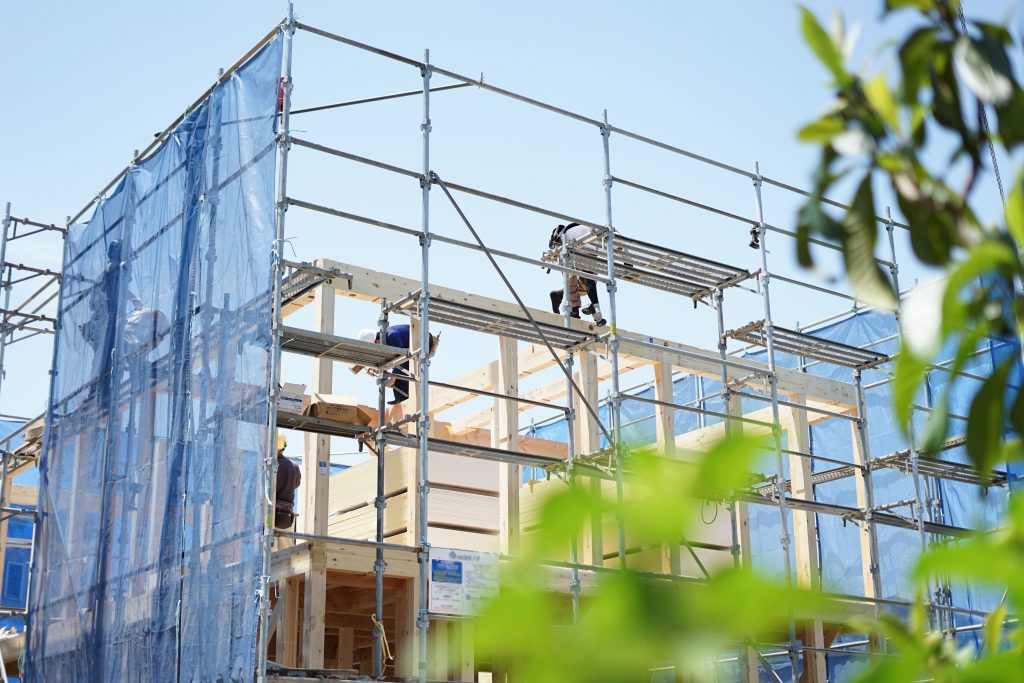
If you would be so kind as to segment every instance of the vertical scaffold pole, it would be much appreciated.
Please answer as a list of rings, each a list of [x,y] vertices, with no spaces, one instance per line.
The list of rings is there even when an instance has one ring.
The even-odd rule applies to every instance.
[[[418,429],[419,441],[419,477],[418,481],[419,509],[420,580],[418,626],[419,657],[418,666],[418,683],[426,683],[427,673],[427,638],[429,626],[428,597],[429,542],[428,535],[428,454],[430,421],[429,404],[429,249],[431,240],[429,221],[430,162],[429,149],[431,127],[430,112],[430,85],[431,71],[429,50],[425,50],[421,71],[423,87],[423,119],[421,125],[423,145],[423,163],[421,183],[422,204],[421,273],[420,311],[419,388],[420,393]]]
[[[263,467],[264,502],[262,564],[259,591],[259,637],[257,649],[257,683],[265,683],[269,640],[270,588],[271,559],[274,537],[273,525],[276,469],[276,438],[281,356],[282,296],[282,283],[284,275],[283,253],[285,229],[288,153],[290,146],[289,117],[292,87],[292,45],[295,28],[294,7],[289,3],[287,16],[281,26],[284,42],[281,76],[282,102],[277,140],[277,179],[275,225],[275,238],[273,250],[273,293],[271,363],[270,371],[268,428]]]
[[[727,344],[725,334],[724,311],[724,294],[721,288],[716,288],[713,297],[714,306],[716,313],[718,333],[718,345],[719,355],[722,361],[721,368],[722,396],[724,407],[724,412],[728,415],[732,415],[732,398],[729,386],[728,368],[726,364],[727,356]],[[738,502],[734,493],[729,502],[731,533],[731,542],[730,551],[734,568],[739,568],[741,564],[740,533],[740,524]],[[740,663],[740,683],[749,683],[749,653],[748,648],[742,646],[738,652],[738,659]],[[727,438],[735,433],[731,417],[725,420],[725,430]],[[717,661],[714,665],[717,676]]]
[[[383,549],[386,505],[385,490],[385,453],[386,443],[383,428],[386,422],[386,399],[387,373],[382,370],[378,375],[378,421],[375,445],[377,458],[375,507],[376,511],[376,532],[375,539],[377,543],[374,566],[375,578],[375,612],[373,616],[373,646],[374,678],[381,679],[384,671],[384,655],[383,642],[385,638],[383,608],[384,573],[386,566]],[[382,298],[380,315],[378,321],[380,342],[384,345],[387,341],[388,315],[388,303],[386,298]]]
[[[7,201],[2,226],[2,234],[0,234],[0,279],[7,272],[6,261],[6,252],[8,243],[11,220],[11,203]],[[2,397],[3,383],[6,377],[6,368],[4,364],[7,341],[7,335],[8,326],[5,319],[0,325],[0,397]],[[4,283],[5,299],[4,310],[10,310],[11,278],[8,274]]]
[[[919,471],[919,456],[917,447],[913,422],[913,410],[911,410],[911,421],[908,427],[909,445],[909,457],[915,493],[914,502],[914,515],[917,527],[922,555],[927,551],[928,545],[926,534],[924,528],[924,507],[922,497],[921,477]],[[899,306],[900,291],[895,247],[894,230],[895,226],[891,213],[891,207],[886,207],[886,222],[885,226],[889,248],[889,269],[897,300],[894,316],[899,328],[901,320]],[[933,627],[934,609],[928,600],[928,611],[929,623]],[[858,380],[858,391],[860,389]]]
[[[615,458],[616,488],[617,503],[621,504],[624,494],[621,429],[621,402],[619,372],[616,291],[614,233],[612,210],[612,190],[613,180],[610,167],[610,148],[609,141],[611,130],[608,124],[607,110],[604,110],[601,131],[603,147],[604,173],[603,181],[605,197],[606,221],[605,243],[607,255],[607,277],[609,337],[609,351],[612,368],[612,389],[609,408],[614,443],[609,444]],[[620,517],[617,521],[619,560],[621,568],[626,569],[626,544],[624,527]]]
[[[775,489],[780,517],[780,544],[782,552],[784,576],[788,586],[793,584],[792,568],[790,558],[790,536],[788,532],[788,521],[786,501],[785,478],[782,450],[777,368],[775,355],[774,330],[771,313],[769,286],[771,278],[768,263],[766,241],[766,229],[761,191],[762,181],[758,163],[755,161],[753,183],[755,191],[757,227],[761,266],[760,281],[764,313],[764,334],[766,343],[772,413],[772,428],[773,444],[776,455],[776,472]],[[787,647],[794,679],[798,668],[796,645],[796,632],[794,615],[789,613],[789,640]]]
[[[567,466],[568,485],[572,488],[576,486],[575,459],[576,449],[574,429],[575,425],[574,399],[575,393],[572,380],[573,356],[571,349],[566,354],[565,365],[567,372],[566,388]],[[578,559],[578,536],[574,533],[570,539],[569,556],[571,566],[570,573],[570,589],[573,623],[578,623],[580,590]],[[563,271],[563,313],[566,327],[571,327],[572,323],[571,311],[572,277],[567,271]],[[563,236],[563,244],[561,248],[560,261],[563,266],[569,266],[568,241]]]
[[[874,502],[872,478],[871,474],[869,441],[867,428],[866,407],[860,370],[856,370],[855,375],[855,383],[857,402],[857,420],[856,425],[864,466],[861,472],[864,483],[866,507],[864,523],[867,525],[869,538],[869,568],[875,597],[881,597],[882,591],[877,535],[875,524],[873,520]]]

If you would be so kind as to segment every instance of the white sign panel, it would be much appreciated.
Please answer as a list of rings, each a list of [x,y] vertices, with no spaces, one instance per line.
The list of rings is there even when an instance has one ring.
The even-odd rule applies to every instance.
[[[431,547],[429,558],[429,609],[432,613],[466,616],[475,614],[483,603],[497,594],[499,586],[498,568],[500,560],[496,554]]]

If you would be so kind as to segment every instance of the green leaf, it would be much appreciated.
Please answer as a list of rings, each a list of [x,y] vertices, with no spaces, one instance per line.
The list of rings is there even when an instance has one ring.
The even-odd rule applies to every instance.
[[[949,418],[948,413],[948,392],[943,392],[939,396],[929,416],[919,442],[920,449],[930,456],[936,455],[943,444],[947,436]]]
[[[1003,623],[1006,617],[1006,610],[1005,605],[1001,604],[991,612],[985,621],[984,630],[984,645],[986,654],[991,656],[999,651],[1002,639]]]
[[[863,177],[847,213],[841,223],[844,231],[843,238],[843,254],[848,277],[854,290],[860,298],[875,305],[888,308],[895,308],[896,298],[890,281],[881,271],[875,259],[874,249],[877,239],[877,225],[870,171]]]
[[[1013,83],[1009,73],[1009,63],[1001,46],[990,39],[983,39],[983,45],[967,36],[960,36],[953,47],[953,57],[958,73],[967,87],[982,101],[991,104],[1001,104],[1007,102],[1013,94]]]
[[[1004,430],[1004,405],[1006,390],[1006,384],[1011,358],[1002,362],[986,380],[973,399],[969,411],[966,444],[966,450],[983,479],[987,478],[998,458]]]
[[[1018,249],[1024,249],[1024,173],[1022,173],[1012,188],[1008,198],[1005,213],[1007,228],[1010,235],[1016,242]]]
[[[887,84],[884,74],[879,74],[866,83],[864,91],[869,102],[885,123],[891,128],[898,131],[899,125],[896,102]]]
[[[905,102],[911,104],[917,104],[919,90],[927,82],[930,66],[933,60],[933,49],[938,40],[935,30],[929,26],[915,30],[899,49],[899,57],[903,74],[902,84],[900,90],[901,99]]]
[[[900,425],[906,434],[913,412],[913,405],[917,391],[925,376],[926,369],[930,359],[923,359],[917,356],[904,342],[896,359],[893,383],[893,405]]]
[[[807,8],[801,6],[801,29],[805,41],[821,62],[833,76],[837,83],[844,84],[850,80],[843,64],[840,51],[831,37]]]
[[[832,116],[825,116],[804,126],[798,133],[798,139],[803,142],[810,143],[827,143],[837,134],[844,130],[844,123],[838,117]]]
[[[909,174],[898,174],[893,177],[898,204],[910,227],[911,244],[916,256],[929,265],[946,265],[950,260],[952,250],[956,244],[956,226],[952,216],[938,207],[927,197],[922,196],[921,191]]]
[[[996,107],[996,112],[998,124],[998,133],[1005,147],[1011,149],[1024,142],[1024,92],[1020,87],[1016,87],[1012,96],[1007,102]]]
[[[915,9],[922,12],[926,12],[935,6],[934,0],[886,0],[885,5],[887,11],[893,11],[908,8]]]

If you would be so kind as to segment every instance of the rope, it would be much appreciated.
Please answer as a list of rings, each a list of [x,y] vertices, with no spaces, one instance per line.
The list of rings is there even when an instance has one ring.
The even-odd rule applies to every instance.
[[[371,620],[379,635],[381,642],[384,655],[388,661],[393,661],[394,659],[389,646],[384,625],[377,617],[374,612],[371,616]]]

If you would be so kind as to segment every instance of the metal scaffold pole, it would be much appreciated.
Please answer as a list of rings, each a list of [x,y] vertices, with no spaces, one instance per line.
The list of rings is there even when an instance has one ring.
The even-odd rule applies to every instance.
[[[729,382],[727,360],[727,342],[724,318],[724,294],[721,288],[716,288],[713,295],[713,303],[716,313],[719,355],[722,361],[721,368],[722,396],[724,411],[727,415],[732,415],[732,397]],[[736,495],[732,495],[729,502],[731,541],[730,550],[733,568],[740,568],[741,561],[739,505]],[[749,675],[749,651],[744,647],[739,650],[738,658],[741,663],[740,672],[740,683],[748,683]],[[725,431],[727,439],[735,433],[731,419],[725,419]]]
[[[6,265],[6,257],[11,219],[11,203],[7,201],[2,226],[2,234],[0,234],[0,279],[7,272],[6,280],[4,284],[4,311],[10,310],[11,283],[11,276]],[[6,377],[6,368],[4,364],[7,343],[8,327],[6,319],[0,325],[0,397],[2,397],[2,391],[3,383]]]
[[[383,609],[384,574],[386,567],[383,544],[384,540],[386,499],[385,494],[385,455],[386,443],[383,427],[386,422],[386,392],[388,373],[381,368],[377,377],[378,387],[378,422],[375,443],[377,460],[376,477],[376,496],[374,500],[376,511],[375,539],[377,543],[374,566],[375,578],[375,612],[373,616],[373,648],[374,678],[382,678],[384,671],[384,643],[386,638]],[[387,344],[388,312],[388,303],[386,298],[382,298],[378,327],[379,341],[383,344]]]
[[[429,626],[428,596],[429,570],[428,505],[429,485],[428,472],[430,415],[429,408],[429,352],[430,344],[429,321],[429,249],[430,245],[429,202],[431,182],[430,165],[430,87],[431,71],[429,50],[425,50],[421,71],[423,87],[423,118],[421,122],[423,158],[422,176],[420,180],[422,197],[421,284],[419,308],[420,312],[419,387],[420,394],[418,427],[419,445],[419,459],[417,488],[419,499],[419,516],[418,520],[420,556],[419,560],[420,580],[418,625],[418,683],[427,683],[427,638]]]
[[[913,410],[911,410],[911,420],[908,426],[909,448],[909,459],[914,488],[914,518],[916,522],[920,546],[922,554],[926,553],[928,546],[927,538],[924,528],[924,509],[922,494],[921,476],[919,470],[919,457],[915,435],[916,431],[913,422]],[[900,292],[894,234],[894,224],[891,213],[891,209],[887,206],[885,227],[890,251],[889,268],[893,286],[897,299],[897,304],[894,310],[894,316],[898,327],[901,321],[898,297]],[[927,606],[930,626],[934,627],[934,608],[929,600]],[[858,396],[862,396],[861,375],[858,371],[857,376]]]
[[[287,201],[287,175],[290,140],[289,118],[292,87],[292,46],[295,29],[294,6],[289,2],[288,14],[280,28],[284,41],[284,46],[281,75],[282,102],[280,116],[280,125],[277,136],[277,173],[275,233],[273,256],[273,309],[268,428],[263,467],[264,503],[262,563],[259,591],[259,640],[257,646],[257,683],[265,683],[268,654],[269,634],[271,558],[275,532],[273,527],[276,471],[276,440],[281,358],[282,286],[285,268],[283,255]]]
[[[766,241],[766,229],[761,191],[762,181],[758,163],[755,161],[753,184],[755,191],[757,230],[761,265],[760,282],[764,313],[764,325],[767,354],[768,374],[772,412],[772,433],[776,459],[775,489],[780,517],[780,534],[779,539],[782,552],[784,577],[788,585],[793,585],[793,575],[790,557],[790,540],[786,502],[785,475],[782,453],[782,443],[778,387],[778,377],[775,353],[774,326],[771,315],[769,286],[771,278],[768,263]],[[793,675],[798,670],[795,619],[791,612],[789,618],[789,640],[787,644]]]
[[[609,334],[608,342],[611,365],[612,394],[608,412],[611,418],[613,442],[609,444],[615,459],[616,496],[617,502],[621,504],[624,494],[621,429],[621,404],[618,355],[619,345],[617,322],[615,261],[614,232],[612,213],[612,192],[613,178],[611,174],[609,140],[612,128],[608,125],[607,109],[602,118],[603,124],[600,129],[602,138],[604,169],[603,185],[605,198],[606,220],[605,242],[607,255],[607,290],[609,297],[609,307],[608,312]],[[620,517],[617,521],[618,533],[618,547],[620,567],[626,569],[626,543],[624,527]]]
[[[567,432],[567,476],[569,488],[576,487],[575,459],[576,451],[575,435],[574,387],[571,380],[573,365],[573,355],[570,349],[566,354],[565,366],[568,373],[566,384],[566,411],[565,416]],[[570,588],[573,623],[578,623],[580,610],[580,586],[578,565],[578,537],[575,533],[570,540],[569,555],[571,565]],[[566,326],[571,328],[572,322],[572,280],[576,277],[570,275],[567,271],[563,271],[563,313]],[[564,238],[560,256],[561,265],[569,267],[568,246]]]

